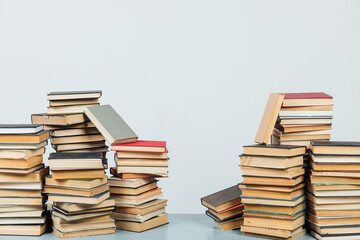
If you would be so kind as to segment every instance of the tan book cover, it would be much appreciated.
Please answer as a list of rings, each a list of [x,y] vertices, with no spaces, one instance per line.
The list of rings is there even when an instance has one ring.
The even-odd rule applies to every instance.
[[[254,141],[257,143],[264,144],[268,144],[269,141],[277,119],[281,108],[282,103],[284,99],[284,95],[282,95],[278,93],[271,93],[268,100],[259,128]]]

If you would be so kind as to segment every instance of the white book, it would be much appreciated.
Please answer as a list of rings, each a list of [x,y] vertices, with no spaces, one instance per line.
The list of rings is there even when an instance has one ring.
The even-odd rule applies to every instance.
[[[331,117],[333,116],[333,112],[331,111],[280,111],[279,113],[279,117]]]

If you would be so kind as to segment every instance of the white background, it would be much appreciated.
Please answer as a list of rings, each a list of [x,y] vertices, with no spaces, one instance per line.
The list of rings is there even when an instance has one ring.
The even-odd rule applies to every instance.
[[[200,204],[201,197],[242,181],[238,155],[242,153],[242,146],[253,142],[269,93],[284,92],[325,91],[334,97],[334,128],[332,138],[338,140],[359,140],[360,44],[360,1],[278,1],[200,0],[158,1],[154,0],[134,1],[49,1],[0,1],[0,37],[1,123],[29,123],[31,114],[46,111],[47,102],[46,95],[49,91],[99,89],[104,91],[100,103],[112,105],[142,139],[166,140],[170,153],[170,178],[160,181],[165,195],[169,200],[168,213],[203,213],[204,209]],[[113,166],[112,154],[108,154],[110,162]]]

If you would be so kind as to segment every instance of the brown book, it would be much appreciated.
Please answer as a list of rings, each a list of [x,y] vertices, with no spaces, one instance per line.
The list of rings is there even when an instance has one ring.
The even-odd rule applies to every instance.
[[[94,99],[89,98],[87,99],[77,99],[59,100],[53,100],[49,101],[49,103],[50,107],[63,106],[83,105],[90,104],[99,104],[99,99],[97,98],[92,98]]]
[[[104,137],[100,134],[95,134],[91,135],[87,135],[75,136],[57,137],[53,137],[51,141],[51,144],[57,145],[60,144],[66,144],[77,143],[96,142],[103,141],[104,139]]]
[[[244,223],[243,225],[247,226],[260,227],[277,229],[284,230],[288,230],[292,231],[296,229],[297,229],[305,224],[305,217],[304,212],[301,212],[297,214],[292,216],[288,215],[270,214],[266,213],[258,213],[250,212],[252,213],[245,212],[244,215]]]
[[[21,134],[0,134],[0,142],[5,143],[40,143],[48,139],[49,137],[49,132],[45,130],[42,131],[37,133]]]
[[[242,226],[243,222],[243,217],[238,217],[240,218],[237,218],[229,220],[222,222],[214,221],[219,227],[220,229],[224,231],[234,229],[238,229]]]
[[[294,215],[301,211],[305,210],[306,206],[305,201],[302,202],[294,206],[276,206],[272,205],[254,204],[246,204],[244,208],[244,211],[261,212],[276,213],[290,215]]]
[[[221,212],[217,212],[211,209],[208,210],[208,211],[222,222],[228,220],[233,219],[242,215],[243,214],[244,204],[239,204],[239,205],[232,207]]]
[[[248,185],[243,184],[239,184],[238,186],[241,190],[242,189],[261,190],[266,191],[285,192],[289,193],[303,188],[305,187],[305,183],[303,182],[297,185],[288,187],[289,186],[276,186],[256,185],[246,184]]]
[[[150,219],[149,220],[142,223],[133,222],[125,221],[115,221],[116,227],[117,229],[124,230],[132,231],[137,232],[142,232],[156,227],[161,226],[168,223],[167,216],[167,214],[164,214],[157,217]]]
[[[61,202],[55,202],[54,205],[55,206],[69,213],[74,213],[87,211],[91,211],[97,209],[104,209],[112,207],[116,206],[115,205],[115,200],[111,198],[109,199],[107,199],[99,203],[94,205],[92,204],[81,204],[77,203]]]
[[[92,189],[84,189],[65,187],[61,187],[45,186],[43,187],[43,191],[44,193],[61,194],[69,195],[86,196],[90,197],[104,192],[107,191],[109,191],[109,185],[106,184]]]
[[[315,131],[326,130],[330,130],[332,129],[332,125],[331,124],[319,125],[284,125],[286,124],[281,125],[277,123],[275,126],[278,129],[284,133],[291,133],[300,132]]]
[[[19,174],[21,175],[10,173],[0,173],[0,182],[34,182],[43,181],[41,180],[45,178],[45,176],[49,175],[49,168],[47,167],[28,174]]]
[[[163,199],[156,199],[145,203],[134,206],[120,207],[117,206],[115,209],[115,212],[125,213],[132,214],[138,214],[143,215],[154,211],[165,207],[167,206],[167,200]]]
[[[100,178],[80,179],[55,179],[48,175],[45,179],[45,183],[47,186],[58,187],[71,187],[81,189],[92,189],[98,187],[107,183],[107,178]]]
[[[279,93],[271,93],[264,111],[262,119],[255,138],[255,142],[257,143],[264,144],[268,144],[270,139],[271,134],[274,127],[279,114],[282,103],[284,99],[284,95],[280,95]]]
[[[287,157],[292,157],[302,155],[306,153],[306,148],[303,146],[280,145],[276,145],[272,144],[268,145],[255,144],[253,145],[247,145],[243,147],[244,149],[244,155],[255,155],[266,156]]]
[[[67,126],[75,124],[83,123],[90,120],[82,113],[70,114],[54,114],[50,115],[46,113],[41,113],[39,114],[31,114],[32,122],[35,124],[53,125],[62,126]],[[46,130],[53,130],[53,128],[47,128],[45,127]]]
[[[302,228],[304,227],[299,227],[298,229],[292,230],[272,229],[274,228],[257,227],[247,226],[243,225],[240,230],[245,234],[243,235],[248,236],[262,238],[278,239],[285,240],[293,240],[301,237],[305,235],[306,235],[306,230]]]
[[[243,176],[244,185],[245,184],[266,185],[289,186],[295,186],[304,181],[304,176],[301,175],[301,176],[291,179],[280,178],[262,177]]]
[[[241,191],[236,184],[235,186],[230,187],[207,196],[201,198],[201,204],[208,208],[209,208],[217,212],[219,212],[239,204],[241,203],[241,197],[240,199]]]
[[[95,148],[101,148],[105,147],[105,141],[97,141],[95,142],[91,142],[77,143],[73,143],[56,145],[54,144],[52,145],[54,149],[60,152],[63,151],[79,150]]]
[[[301,196],[304,195],[305,191],[304,189],[300,189],[293,192],[287,193],[282,192],[264,191],[258,190],[242,189],[242,197],[250,197],[267,198],[280,199],[287,200],[291,200]]]
[[[116,194],[133,195],[137,195],[151,190],[157,188],[157,182],[155,181],[153,182],[136,188],[120,187],[110,187],[110,191],[112,194]]]
[[[338,155],[360,155],[360,142],[350,141],[313,141],[311,145],[311,150],[313,154]]]
[[[241,166],[244,167],[259,167],[263,168],[280,169],[285,169],[298,166],[303,166],[303,157],[302,155],[291,157],[286,157],[264,156],[242,155],[240,156],[241,160]]]
[[[304,175],[305,171],[303,167],[299,166],[300,167],[294,167],[286,169],[272,169],[268,168],[250,167],[242,167],[241,170],[243,171],[243,175],[246,176],[256,176],[267,177],[286,178],[291,179],[299,176]]]
[[[5,168],[20,169],[31,168],[36,166],[42,163],[43,159],[43,156],[41,155],[37,155],[39,156],[35,156],[25,159],[0,159],[0,168]]]
[[[56,170],[58,171],[53,170],[52,173],[52,178],[55,179],[80,179],[99,178],[106,178],[106,176],[104,170],[105,169],[98,169],[94,170],[64,170],[66,171],[60,170]]]
[[[98,130],[94,127],[92,128],[82,128],[68,129],[64,129],[54,130],[49,134],[54,137],[61,137],[78,136],[87,135],[100,134]]]
[[[43,234],[47,229],[47,223],[40,225],[17,225],[19,224],[13,225],[0,225],[0,235],[10,235],[29,236],[39,236]]]
[[[115,228],[98,229],[82,231],[68,232],[62,232],[54,227],[53,228],[53,233],[59,237],[62,238],[72,238],[77,237],[92,236],[110,234],[114,234],[115,232]]]
[[[82,123],[73,124],[65,126],[65,127],[61,125],[44,125],[44,130],[63,130],[87,128],[93,128],[95,127],[93,123],[89,122],[80,122]],[[56,116],[54,115],[48,115],[51,116]]]
[[[45,152],[45,147],[41,148],[32,150],[0,150],[0,159],[26,159],[40,155],[44,154]]]
[[[28,190],[24,191],[23,189],[0,189],[0,196],[5,197],[42,197],[41,190]],[[1,213],[1,209],[0,207],[0,211]]]

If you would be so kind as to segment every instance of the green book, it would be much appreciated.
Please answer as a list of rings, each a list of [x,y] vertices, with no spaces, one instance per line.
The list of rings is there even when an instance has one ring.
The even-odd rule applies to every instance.
[[[90,120],[95,126],[98,130],[110,144],[114,144],[134,142],[136,141],[138,137],[135,133],[121,117],[110,105],[102,105],[98,106],[86,107],[85,113]]]

